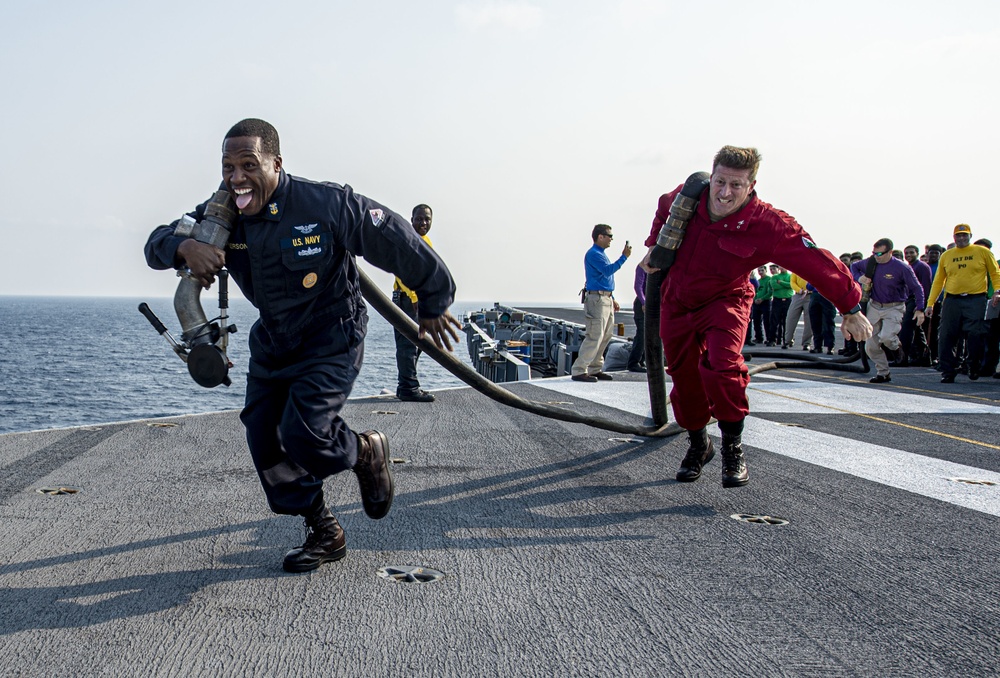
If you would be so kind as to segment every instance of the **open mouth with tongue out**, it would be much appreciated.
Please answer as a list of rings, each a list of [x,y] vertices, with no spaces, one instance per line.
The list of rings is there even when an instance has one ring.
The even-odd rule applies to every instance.
[[[258,214],[271,196],[277,189],[280,182],[282,161],[280,155],[264,151],[260,137],[232,137],[225,140],[223,144],[222,165],[222,179],[232,196],[237,208],[243,215],[252,216]]]
[[[254,193],[252,188],[239,188],[233,190],[237,207],[242,211],[251,203]]]

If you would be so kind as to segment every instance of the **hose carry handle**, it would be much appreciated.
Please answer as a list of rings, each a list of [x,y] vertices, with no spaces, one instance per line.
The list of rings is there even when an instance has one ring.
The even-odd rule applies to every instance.
[[[188,353],[186,347],[176,342],[165,326],[145,302],[141,302],[138,307],[139,312],[148,320],[153,327],[168,343],[176,354],[180,357],[183,362],[188,363]]]
[[[147,318],[147,319],[153,327],[160,335],[169,334],[169,333],[166,327],[154,313],[145,302],[139,304],[138,309],[141,314]]]

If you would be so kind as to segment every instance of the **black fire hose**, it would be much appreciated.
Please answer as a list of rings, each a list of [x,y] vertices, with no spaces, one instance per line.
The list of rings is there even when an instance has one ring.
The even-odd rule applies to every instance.
[[[647,275],[645,289],[646,298],[644,324],[644,354],[647,367],[647,381],[653,422],[657,426],[664,426],[668,421],[667,398],[665,376],[665,364],[660,333],[660,288],[665,274],[662,270]]]
[[[684,431],[678,425],[646,427],[629,425],[605,418],[584,415],[574,411],[544,403],[529,400],[515,394],[488,380],[446,350],[437,347],[430,339],[418,337],[418,326],[407,316],[359,269],[362,295],[366,301],[404,336],[456,377],[481,393],[502,404],[542,416],[572,423],[579,423],[614,432],[649,437],[668,437]]]
[[[606,430],[649,437],[668,437],[684,431],[677,424],[668,425],[664,361],[659,331],[660,305],[659,291],[666,271],[673,262],[675,252],[699,195],[708,181],[708,174],[697,173],[690,176],[671,208],[671,215],[664,224],[650,260],[653,266],[662,270],[647,277],[647,299],[645,321],[645,349],[653,427],[626,425],[606,418],[582,415],[573,411],[520,397],[490,381],[429,340],[420,338],[418,326],[388,299],[359,268],[361,289],[364,299],[404,336],[460,380],[492,399],[505,405],[557,420],[583,424]],[[191,370],[192,377],[203,386],[212,387],[222,383],[228,384],[228,360],[225,356],[225,333],[235,331],[235,326],[224,326],[228,299],[224,291],[220,297],[222,348],[213,343],[201,345],[215,340],[215,335],[203,340],[200,335],[209,324],[200,303],[201,286],[188,274],[182,281],[175,296],[175,307],[184,330],[183,346],[176,343],[146,304],[140,304],[139,309],[191,369],[192,365],[188,351],[189,347],[214,349],[226,364],[221,370],[212,369],[211,379],[203,378],[199,370]],[[182,217],[177,233],[223,248],[236,217],[229,192],[221,190],[216,193],[202,222],[196,222],[189,217]],[[810,366],[832,368],[828,363],[773,362],[750,369],[750,375],[768,369]],[[869,366],[862,350],[865,373]]]
[[[645,286],[646,308],[644,324],[644,347],[647,369],[647,379],[653,423],[659,427],[667,426],[668,419],[664,358],[660,336],[660,291],[662,283],[675,259],[676,252],[683,240],[688,223],[696,210],[699,199],[709,183],[710,177],[706,172],[696,172],[689,176],[671,204],[669,214],[662,225],[655,245],[649,252],[649,265],[658,271],[648,274]]]
[[[685,431],[677,424],[657,423],[655,406],[653,427],[627,425],[607,418],[583,415],[571,410],[523,398],[488,380],[446,350],[438,348],[430,339],[418,337],[419,327],[407,316],[359,269],[361,288],[364,299],[397,330],[457,378],[476,390],[501,404],[542,416],[572,423],[579,423],[619,433],[658,438],[669,437]],[[662,395],[657,400],[665,420],[668,402],[666,396],[662,346],[659,336],[659,295],[647,295],[646,334],[646,360],[651,398],[657,388]],[[843,371],[868,372],[868,363],[862,349],[864,368],[843,364],[857,359],[856,355],[836,360],[812,361],[775,361],[757,365],[749,369],[750,376],[771,369],[814,368],[838,369]],[[658,276],[663,274],[658,272],[647,277],[647,285]],[[649,320],[654,313],[656,319],[655,323]]]
[[[858,352],[832,359],[826,359],[819,356],[807,355],[800,356],[797,360],[788,361],[780,360],[762,365],[775,365],[781,369],[794,368],[825,369],[865,374],[870,371],[870,364],[862,343]],[[744,356],[747,361],[756,358],[772,359],[784,357],[788,352],[779,353],[775,351],[767,352],[751,352],[745,351]],[[853,365],[859,358],[861,359],[861,365]]]

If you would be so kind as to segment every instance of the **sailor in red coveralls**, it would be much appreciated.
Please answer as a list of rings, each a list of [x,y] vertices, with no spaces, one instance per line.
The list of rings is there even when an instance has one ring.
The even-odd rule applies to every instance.
[[[703,192],[661,286],[661,335],[667,369],[673,383],[670,398],[677,423],[689,432],[690,445],[676,478],[686,483],[700,478],[702,467],[714,457],[714,447],[705,427],[714,416],[722,434],[722,487],[740,487],[749,481],[740,438],[749,408],[746,390],[750,378],[741,353],[755,293],[749,279],[750,271],[771,262],[788,269],[811,283],[843,313],[842,333],[860,342],[871,336],[872,328],[859,306],[861,291],[847,268],[828,251],[817,247],[810,236],[791,216],[760,200],[753,189],[761,157],[756,149],[725,146],[715,156],[708,191]],[[648,264],[660,230],[680,187],[660,198],[650,234],[644,243],[651,248],[640,264],[649,274],[658,270]]]

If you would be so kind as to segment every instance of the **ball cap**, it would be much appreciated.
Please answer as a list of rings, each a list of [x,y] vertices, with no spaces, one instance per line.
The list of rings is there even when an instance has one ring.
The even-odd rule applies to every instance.
[[[972,232],[970,226],[967,224],[957,224],[954,229],[953,235],[956,235],[960,233],[965,233],[971,235]]]

